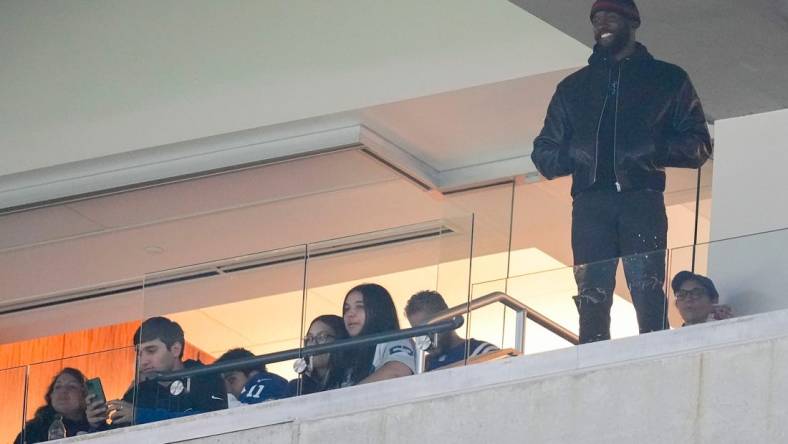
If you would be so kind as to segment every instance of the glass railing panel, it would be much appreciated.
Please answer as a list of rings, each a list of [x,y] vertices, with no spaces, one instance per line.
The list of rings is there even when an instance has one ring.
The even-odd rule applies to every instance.
[[[577,293],[577,286],[575,282],[572,267],[561,267],[552,270],[512,277],[507,280],[507,293],[524,303],[530,308],[535,310],[557,323],[573,332],[578,334],[578,325],[577,310],[573,298]]]
[[[25,395],[25,391],[27,371],[27,367],[18,367],[0,370],[0,392],[2,392],[2,402],[0,402],[0,441],[7,443],[12,443],[21,435],[24,418]]]
[[[118,349],[54,360],[30,365],[27,387],[27,399],[25,417],[27,421],[25,429],[27,442],[38,442],[47,440],[51,433],[57,433],[59,417],[67,436],[72,436],[110,428],[108,418],[115,418],[115,427],[130,424],[132,410],[120,408],[120,412],[113,411],[120,406],[118,400],[129,399],[133,396],[132,384],[134,379],[135,350],[132,346]],[[86,397],[91,393],[99,406],[96,415],[97,420],[92,426],[88,423]],[[108,401],[112,411],[105,410],[106,403],[101,401],[102,396],[104,401]],[[123,416],[127,417],[128,421],[122,420]]]
[[[224,358],[230,360],[300,347],[306,246],[296,246],[155,273],[147,276],[144,294],[145,319],[164,317],[142,324],[140,336],[139,372],[142,379],[153,372],[193,368],[219,360],[228,351],[239,349]],[[288,382],[296,377],[292,360],[230,372],[173,381],[175,385],[184,386],[190,383],[199,385],[201,394],[192,394],[188,386],[172,388],[172,396],[158,396],[155,403],[149,399],[156,386],[144,382],[139,385],[137,399],[144,400],[140,405],[162,405],[187,393],[186,400],[175,402],[173,409],[177,411],[187,410],[200,412],[287,397],[289,393]],[[154,353],[146,352],[146,345],[150,343],[161,346],[161,336],[174,329],[172,321],[183,330],[183,355],[181,360],[166,356],[170,361],[156,361]],[[265,391],[258,382],[266,378]]]
[[[526,344],[523,355],[528,355],[535,354],[575,346],[554,332],[527,318],[525,333]],[[509,333],[506,338],[514,338],[514,333]],[[507,322],[507,326],[515,324]]]
[[[328,328],[329,340],[345,337],[356,337],[397,328],[406,329],[428,318],[435,305],[423,309],[421,303],[415,303],[416,313],[409,318],[406,309],[409,300],[419,292],[429,291],[416,298],[423,301],[441,299],[449,307],[467,302],[472,232],[472,216],[447,219],[442,219],[310,244],[307,271],[307,296],[305,308],[304,329],[307,339],[314,340],[315,333],[327,330],[326,322],[335,324],[336,328]],[[389,360],[397,360],[412,367],[416,357],[414,346],[409,340],[368,348],[370,353],[379,352],[382,358],[363,366],[360,361],[366,359],[362,349],[350,350],[342,356],[320,357],[319,365],[323,375],[316,386],[333,388],[337,385],[336,374],[343,373],[339,386],[356,383],[365,378],[356,376],[363,373],[366,377],[370,367],[379,367]],[[366,301],[365,310],[357,310],[358,301]],[[464,329],[458,329],[459,334],[464,338]],[[317,319],[323,319],[323,324],[312,322]],[[367,314],[374,320],[367,324]],[[350,310],[342,310],[346,302]],[[330,378],[324,376],[332,372],[334,376]],[[323,383],[329,379],[334,382]]]
[[[580,335],[580,324],[577,303],[589,300],[578,298],[578,282],[582,283],[586,294],[595,299],[609,300],[610,325],[609,334],[612,339],[635,335],[639,333],[639,322],[632,301],[632,289],[646,302],[642,305],[646,314],[642,320],[647,329],[654,330],[665,328],[664,315],[666,309],[665,298],[665,251],[656,251],[571,267],[558,267],[552,270],[511,277],[505,280],[474,284],[474,298],[490,291],[502,291],[514,297],[535,312],[576,335]],[[515,319],[513,311],[507,310],[500,324],[504,346],[515,337],[514,331]],[[535,350],[546,350],[565,345],[564,341],[539,343],[526,335],[525,353],[531,353]],[[588,328],[602,325],[601,333],[604,338],[605,308],[598,305],[595,310],[593,304],[588,316],[598,320],[590,324]],[[629,270],[631,283],[627,281],[625,269]],[[605,294],[604,299],[594,296]],[[471,325],[479,325],[475,320]]]
[[[514,311],[499,303],[495,303],[472,311],[466,316],[468,336],[473,344],[478,345],[485,343],[493,345],[498,349],[511,348],[515,347],[514,331]],[[497,291],[506,292],[506,279],[494,280],[473,285],[471,295],[474,300]],[[470,347],[465,351],[469,354],[466,358],[474,356],[474,349],[479,347]],[[482,347],[477,355],[484,351],[493,351],[491,347]]]
[[[471,337],[491,343],[503,350],[512,351],[516,354],[532,354],[572,346],[572,344],[557,334],[543,327],[530,319],[526,319],[524,331],[518,323],[517,311],[500,303],[496,303],[470,313],[470,319]],[[511,283],[522,279],[522,276],[509,279],[504,279],[476,284],[473,287],[473,298],[477,299],[493,292],[500,292],[505,293],[517,300],[523,302],[515,284],[511,286],[514,291],[509,290]],[[524,348],[522,351],[517,350],[519,334],[525,336]]]
[[[474,249],[478,247],[478,239],[476,235],[476,216],[472,214],[460,214],[442,219],[445,229],[441,234],[439,241],[438,259],[436,263],[437,267],[437,278],[435,290],[441,294],[446,303],[450,307],[469,302],[472,290],[471,279],[474,272],[474,267],[479,265],[476,260],[478,256]],[[455,332],[464,338],[467,333],[467,325]]]

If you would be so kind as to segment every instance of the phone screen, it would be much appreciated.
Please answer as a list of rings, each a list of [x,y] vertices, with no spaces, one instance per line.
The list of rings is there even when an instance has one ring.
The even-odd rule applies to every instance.
[[[90,379],[86,382],[88,394],[94,394],[94,401],[98,400],[105,404],[106,400],[103,388],[100,378],[94,378]]]

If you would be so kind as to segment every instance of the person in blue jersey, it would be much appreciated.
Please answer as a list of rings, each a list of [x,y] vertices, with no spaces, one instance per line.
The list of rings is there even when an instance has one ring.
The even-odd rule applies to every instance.
[[[364,346],[351,349],[344,354],[345,378],[341,385],[345,386],[369,383],[411,375],[415,370],[415,348],[411,339],[404,339],[376,345]],[[396,310],[391,296],[385,288],[377,284],[361,284],[351,289],[346,295],[342,307],[344,324],[350,337],[361,337],[367,335],[400,330]]]
[[[325,353],[307,358],[307,369],[296,379],[290,381],[288,391],[292,396],[314,393],[338,387],[344,374],[342,367],[341,353]],[[304,346],[311,346],[327,344],[339,340],[346,339],[348,335],[344,325],[343,318],[335,315],[320,315],[312,321],[304,338]]]
[[[476,357],[499,350],[494,344],[472,338],[468,340],[460,338],[455,331],[438,334],[437,343],[428,354],[425,364],[425,371],[436,370],[462,361]],[[408,301],[404,312],[412,327],[420,326],[440,312],[449,308],[442,295],[436,291],[425,290],[414,294]]]
[[[242,404],[255,404],[267,401],[288,397],[287,380],[278,375],[268,372],[265,365],[255,364],[251,365],[242,365],[235,369],[221,373],[227,393],[231,394]],[[243,348],[236,348],[228,351],[217,359],[216,364],[256,357],[252,352]]]

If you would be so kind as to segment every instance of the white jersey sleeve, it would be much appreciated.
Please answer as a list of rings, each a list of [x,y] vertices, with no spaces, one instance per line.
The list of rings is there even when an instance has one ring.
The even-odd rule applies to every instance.
[[[411,371],[415,373],[416,364],[415,349],[413,342],[409,339],[403,339],[377,345],[373,365],[374,369],[377,370],[388,362],[396,361],[405,364]]]

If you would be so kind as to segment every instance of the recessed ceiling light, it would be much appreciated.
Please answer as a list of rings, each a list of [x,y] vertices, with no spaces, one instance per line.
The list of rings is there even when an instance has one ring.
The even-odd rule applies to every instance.
[[[164,249],[161,247],[153,245],[149,245],[151,246],[146,246],[144,249],[145,252],[152,255],[156,255],[160,254],[164,252]]]

